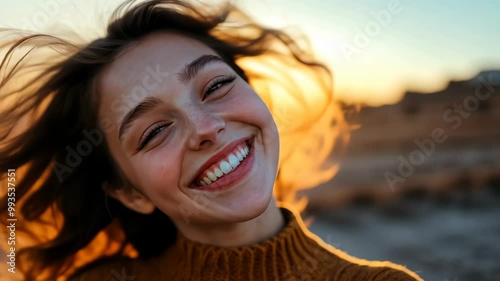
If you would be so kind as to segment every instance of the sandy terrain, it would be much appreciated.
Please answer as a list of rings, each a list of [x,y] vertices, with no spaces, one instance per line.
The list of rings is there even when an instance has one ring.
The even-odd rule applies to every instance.
[[[372,260],[388,260],[405,265],[426,280],[437,281],[500,281],[500,183],[494,183],[478,191],[460,189],[440,196],[432,195],[424,191],[407,195],[401,200],[383,204],[366,201],[355,202],[348,207],[335,210],[313,213],[314,219],[310,229],[328,243],[357,257]]]

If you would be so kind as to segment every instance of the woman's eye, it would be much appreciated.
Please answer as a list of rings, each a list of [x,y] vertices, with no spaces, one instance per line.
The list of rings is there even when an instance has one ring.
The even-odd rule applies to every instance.
[[[162,123],[155,125],[148,129],[144,134],[141,139],[139,143],[138,150],[142,150],[151,140],[168,127],[168,124]]]
[[[209,85],[204,93],[203,98],[204,99],[219,89],[223,87],[223,86],[232,82],[236,79],[236,76],[234,75],[230,75],[232,76],[225,76],[217,78],[212,81],[211,81]]]

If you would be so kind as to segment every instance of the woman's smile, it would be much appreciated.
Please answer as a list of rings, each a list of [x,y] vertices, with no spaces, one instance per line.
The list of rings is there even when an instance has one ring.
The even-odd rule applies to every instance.
[[[232,186],[244,178],[250,172],[255,157],[253,152],[252,145],[253,139],[244,139],[242,140],[237,140],[228,145],[219,152],[213,156],[201,166],[202,173],[196,173],[200,174],[190,187],[200,190],[212,191],[216,191],[228,188]],[[209,169],[205,169],[208,165]]]

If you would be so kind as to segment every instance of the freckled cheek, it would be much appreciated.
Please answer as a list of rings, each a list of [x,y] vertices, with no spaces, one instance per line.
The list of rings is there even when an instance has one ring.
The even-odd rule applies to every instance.
[[[264,103],[259,100],[257,101],[254,100],[250,102],[249,101],[247,109],[241,111],[241,113],[247,121],[248,123],[258,127],[266,136],[267,138],[271,137],[273,138],[277,137],[277,129],[273,118],[270,112],[267,108]]]
[[[247,123],[261,126],[268,125],[272,120],[271,114],[268,109],[264,103],[257,94],[252,91],[247,91],[239,93],[238,98],[232,99],[228,106],[225,106],[225,110],[232,115]]]
[[[254,126],[258,127],[261,132],[263,137],[262,141],[270,150],[274,151],[278,151],[279,147],[279,136],[275,121],[271,113],[265,104],[261,99],[254,91],[245,93],[244,97],[246,98],[239,101],[240,106],[239,107],[236,114],[239,114],[241,120]]]
[[[142,176],[144,180],[143,181],[143,187],[148,193],[153,194],[160,194],[166,191],[171,191],[178,190],[178,186],[180,181],[180,165],[181,161],[175,161],[177,160],[170,157],[162,157],[163,153],[154,152],[159,156],[145,162],[143,166],[144,167]]]

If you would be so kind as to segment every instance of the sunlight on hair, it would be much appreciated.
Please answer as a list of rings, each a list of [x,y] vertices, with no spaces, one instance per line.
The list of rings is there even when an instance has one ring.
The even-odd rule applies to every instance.
[[[314,187],[332,178],[338,169],[337,159],[331,159],[332,149],[340,149],[348,142],[348,130],[339,107],[335,102],[331,93],[331,85],[320,76],[321,72],[314,71],[301,65],[295,61],[280,57],[270,56],[259,56],[261,57],[240,59],[238,63],[245,69],[252,85],[270,109],[276,121],[280,135],[280,170],[275,187],[276,198],[281,201],[294,201],[296,191]],[[299,209],[303,209],[305,202],[297,202]]]

